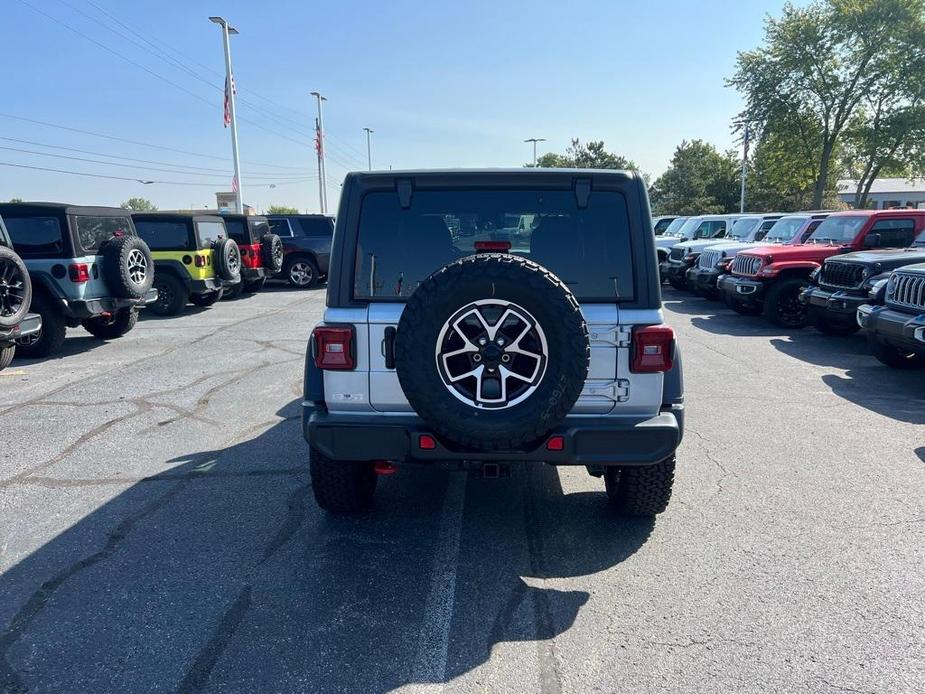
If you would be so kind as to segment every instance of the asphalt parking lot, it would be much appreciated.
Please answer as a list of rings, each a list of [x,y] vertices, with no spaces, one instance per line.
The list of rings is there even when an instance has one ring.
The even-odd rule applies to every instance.
[[[478,480],[447,472],[402,473],[382,480],[373,514],[340,520],[322,515],[312,502],[298,413],[305,339],[323,309],[324,292],[277,289],[171,319],[144,318],[126,338],[106,344],[73,330],[62,358],[39,363],[18,361],[0,376],[0,679],[4,690],[44,692],[199,691],[417,691],[670,692],[914,692],[925,685],[925,374],[894,372],[867,355],[863,338],[833,339],[809,330],[791,335],[710,302],[666,290],[666,313],[684,348],[688,417],[673,503],[656,522],[622,520],[607,512],[602,483],[580,469],[516,468],[509,480]]]

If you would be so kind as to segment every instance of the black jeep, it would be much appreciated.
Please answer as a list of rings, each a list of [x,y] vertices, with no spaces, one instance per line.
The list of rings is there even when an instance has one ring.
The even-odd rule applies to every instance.
[[[857,313],[858,324],[867,331],[868,344],[874,356],[884,364],[898,369],[925,368],[925,263],[900,267],[891,274],[885,287],[882,305],[866,304],[859,306]]]

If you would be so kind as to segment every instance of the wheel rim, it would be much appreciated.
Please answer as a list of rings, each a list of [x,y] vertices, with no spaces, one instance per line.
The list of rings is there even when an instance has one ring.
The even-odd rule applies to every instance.
[[[289,272],[290,277],[295,284],[302,286],[310,284],[313,278],[313,270],[309,264],[301,261],[298,261],[292,265]]]
[[[25,280],[18,266],[9,259],[0,261],[0,315],[7,317],[15,315],[21,311],[24,305],[26,293]]]
[[[174,295],[173,288],[168,284],[160,284],[157,286],[158,296],[155,305],[159,310],[166,311],[174,304]]]
[[[481,409],[506,409],[514,406],[526,399],[537,389],[545,374],[548,362],[548,346],[544,332],[534,317],[521,306],[500,299],[479,300],[462,308],[446,321],[439,333],[436,345],[436,359],[438,371],[444,386],[454,397],[471,406]]]
[[[147,259],[142,251],[134,248],[128,255],[127,264],[127,269],[129,277],[133,283],[139,285],[143,284],[147,276],[148,268],[148,264]]]
[[[227,257],[227,264],[229,271],[232,276],[238,276],[240,269],[240,257],[239,252],[236,247],[230,245]]]
[[[277,269],[282,267],[284,253],[282,245],[279,241],[273,245],[272,250],[273,268]]]
[[[789,326],[795,326],[805,323],[807,316],[807,308],[798,300],[798,291],[793,291],[786,294],[779,299],[777,311],[778,316],[782,323]]]

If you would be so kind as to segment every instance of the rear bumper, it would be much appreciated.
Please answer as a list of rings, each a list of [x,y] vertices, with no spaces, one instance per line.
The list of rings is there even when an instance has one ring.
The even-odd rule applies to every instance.
[[[0,327],[0,342],[9,342],[38,332],[41,328],[41,317],[37,314],[27,313],[21,322],[17,325],[10,328],[6,328]]]
[[[811,313],[823,314],[830,323],[851,325],[856,322],[856,315],[858,308],[869,300],[866,293],[862,295],[850,293],[846,291],[836,291],[832,292],[816,286],[808,286],[802,290],[799,299],[808,306]]]
[[[858,308],[856,315],[857,321],[860,326],[886,343],[920,354],[925,356],[925,313],[917,315],[900,311],[884,306],[877,306],[865,304]]]
[[[65,315],[69,318],[82,320],[108,313],[113,313],[121,309],[146,305],[156,301],[158,294],[156,288],[150,288],[142,299],[134,299],[110,297],[82,300],[73,300],[62,299],[61,303]]]
[[[262,267],[256,268],[249,268],[246,267],[242,268],[241,277],[243,281],[249,282],[258,281],[261,279],[265,279],[268,275],[266,268]]]
[[[720,291],[736,301],[747,304],[760,303],[763,298],[765,290],[765,284],[759,280],[755,280],[729,275],[724,275],[718,281],[718,287]]]
[[[707,269],[696,266],[688,269],[685,276],[688,284],[694,288],[703,292],[713,292],[717,290],[717,284],[721,273],[716,268]]]
[[[209,294],[223,288],[226,284],[222,280],[216,277],[209,277],[211,278],[192,280],[190,282],[190,293],[198,295],[203,294]]]
[[[505,462],[528,461],[565,465],[648,465],[657,463],[672,455],[680,443],[683,435],[683,404],[664,408],[657,416],[599,417],[572,416],[548,435],[562,435],[566,442],[562,451],[546,451],[545,440],[532,448],[514,451],[482,451],[462,450],[438,440],[434,450],[421,450],[417,444],[419,434],[435,434],[423,421],[414,415],[390,417],[379,415],[347,415],[340,413],[330,413],[310,402],[304,402],[302,413],[303,435],[312,447],[333,460],[385,460],[402,463],[431,463],[447,461]]]

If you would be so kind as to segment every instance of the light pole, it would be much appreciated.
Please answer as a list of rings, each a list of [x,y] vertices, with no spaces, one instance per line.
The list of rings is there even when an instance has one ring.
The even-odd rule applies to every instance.
[[[316,91],[309,93],[316,97],[318,114],[316,122],[316,147],[318,155],[319,189],[320,206],[322,214],[326,213],[327,208],[326,191],[326,173],[324,145],[323,110],[322,103],[328,99]]]
[[[366,133],[367,144],[368,162],[368,170],[372,171],[371,160],[371,140],[370,136],[374,131],[367,127],[362,128]]]
[[[536,168],[537,155],[537,151],[536,146],[538,142],[543,142],[547,140],[544,138],[529,138],[524,140],[525,143],[533,143],[533,168]]]
[[[747,161],[750,143],[750,135],[749,126],[746,122],[744,133],[743,142],[743,156],[741,174],[740,210],[740,214],[744,214],[745,210],[746,187],[747,165]]]
[[[223,43],[226,73],[225,96],[229,114],[233,154],[234,174],[236,183],[235,198],[236,213],[243,214],[243,184],[241,179],[239,151],[237,137],[235,99],[229,35],[240,33],[223,18],[214,16],[209,17],[210,21],[221,26],[223,37]]]

